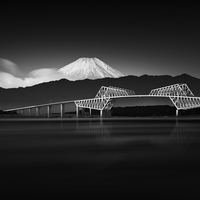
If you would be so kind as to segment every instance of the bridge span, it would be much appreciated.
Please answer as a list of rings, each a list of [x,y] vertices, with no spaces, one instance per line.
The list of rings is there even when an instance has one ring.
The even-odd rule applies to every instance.
[[[23,116],[25,110],[28,110],[28,115],[31,115],[31,109],[35,109],[35,113],[36,117],[40,117],[40,110],[42,107],[46,107],[48,119],[51,115],[52,106],[60,105],[60,117],[62,118],[64,117],[65,105],[73,102],[76,106],[76,118],[79,114],[79,108],[88,108],[90,111],[90,115],[92,109],[100,111],[100,117],[103,117],[103,110],[110,110],[114,104],[115,100],[121,98],[125,98],[148,97],[162,97],[169,98],[172,102],[176,108],[176,116],[178,116],[178,111],[200,107],[200,97],[195,97],[194,95],[187,85],[188,84],[175,84],[167,86],[158,88],[151,90],[148,95],[136,95],[134,91],[132,90],[109,86],[110,87],[102,86],[94,98],[85,99],[77,100],[64,101],[51,103],[36,105],[22,107],[3,110],[6,111],[19,111]]]

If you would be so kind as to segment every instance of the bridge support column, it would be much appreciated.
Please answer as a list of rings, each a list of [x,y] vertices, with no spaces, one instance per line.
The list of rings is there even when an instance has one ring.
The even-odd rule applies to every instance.
[[[20,114],[23,115],[24,115],[24,110],[20,110]]]
[[[60,117],[63,118],[64,117],[65,109],[65,104],[60,104]]]
[[[102,118],[103,114],[103,110],[100,110],[100,118]]]
[[[90,117],[92,113],[92,109],[90,107],[89,112]]]
[[[79,108],[80,107],[76,106],[76,116],[78,119],[79,115]]]
[[[36,117],[39,117],[40,113],[40,108],[38,107],[36,107]]]
[[[28,112],[29,117],[31,114],[31,109],[29,107]]]
[[[51,112],[51,106],[47,106],[47,118],[50,118]]]
[[[176,117],[178,117],[178,109],[176,109]]]

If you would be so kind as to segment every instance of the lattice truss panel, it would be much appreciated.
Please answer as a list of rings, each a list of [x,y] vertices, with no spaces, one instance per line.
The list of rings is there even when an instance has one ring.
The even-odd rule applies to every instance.
[[[108,87],[102,86],[96,95],[95,98],[103,98],[107,97],[111,98],[122,97],[126,96],[135,95],[134,91],[120,88],[110,86]]]
[[[177,109],[190,109],[200,107],[200,97],[190,97],[184,96],[186,97],[182,96],[179,96],[175,97],[169,97],[170,99],[173,103]]]
[[[91,99],[88,99],[75,101],[76,106],[85,108],[89,108],[99,110],[103,110],[106,105],[109,101],[111,99],[107,98],[95,98]]]
[[[148,95],[155,96],[194,96],[192,92],[186,84],[176,84],[168,86],[155,89],[151,90],[150,94]]]
[[[109,86],[109,87],[102,86],[96,95],[95,98],[75,101],[76,106],[85,108],[89,108],[99,110],[110,110],[112,107],[115,101],[115,98],[129,96],[135,95],[134,91],[120,88],[114,87]]]
[[[152,96],[169,96],[170,99],[173,103],[177,109],[189,109],[193,108],[200,107],[200,97],[194,97],[194,95],[187,85],[188,84],[176,84],[168,86],[159,88],[152,90],[151,91],[149,95]]]

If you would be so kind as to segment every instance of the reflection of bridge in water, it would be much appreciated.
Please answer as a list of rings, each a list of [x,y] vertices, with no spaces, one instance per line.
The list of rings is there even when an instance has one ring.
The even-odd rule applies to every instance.
[[[79,109],[85,109],[85,108],[89,109],[90,116],[92,110],[100,110],[100,117],[103,117],[105,112],[111,110],[112,106],[113,106],[116,99],[123,98],[149,97],[165,97],[170,99],[176,108],[176,116],[178,116],[178,110],[185,110],[200,107],[200,97],[195,97],[194,95],[187,85],[188,84],[175,84],[151,90],[150,95],[135,95],[134,91],[110,86],[108,87],[102,86],[94,98],[78,100],[65,101],[52,103],[43,104],[23,107],[18,108],[14,108],[5,110],[6,111],[19,111],[23,116],[25,110],[28,110],[28,115],[31,115],[31,110],[35,108],[35,114],[38,118],[40,115],[40,110],[42,107],[46,107],[47,116],[48,118],[51,116],[51,112],[52,106],[60,105],[60,117],[63,118],[65,114],[65,105],[73,102],[76,106],[76,117],[80,116],[79,115]]]
[[[77,121],[75,133],[79,135],[82,135],[96,138],[97,142],[101,145],[109,145],[107,146],[117,145],[140,144],[144,143],[161,146],[161,148],[165,148],[174,150],[185,149],[194,142],[195,138],[199,138],[198,129],[199,131],[198,121],[184,120],[186,119],[176,120],[169,120],[161,119],[163,120],[150,119],[144,121],[135,119],[137,120],[124,120],[100,121],[96,121],[92,122],[88,121]]]

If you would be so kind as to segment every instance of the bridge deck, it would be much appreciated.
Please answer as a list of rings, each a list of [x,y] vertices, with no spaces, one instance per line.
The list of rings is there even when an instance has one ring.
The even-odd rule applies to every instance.
[[[116,99],[119,98],[128,98],[145,97],[151,97],[170,98],[170,97],[173,98],[177,97],[179,98],[196,99],[200,99],[200,97],[188,96],[177,96],[161,95],[130,95],[126,96],[119,96],[107,97],[97,98],[93,98],[77,100],[64,101],[51,103],[35,105],[22,107],[9,109],[3,110],[6,111],[15,111],[27,109],[36,108],[44,107],[49,106],[64,104],[73,103],[77,101],[94,100],[96,100],[106,98]]]

